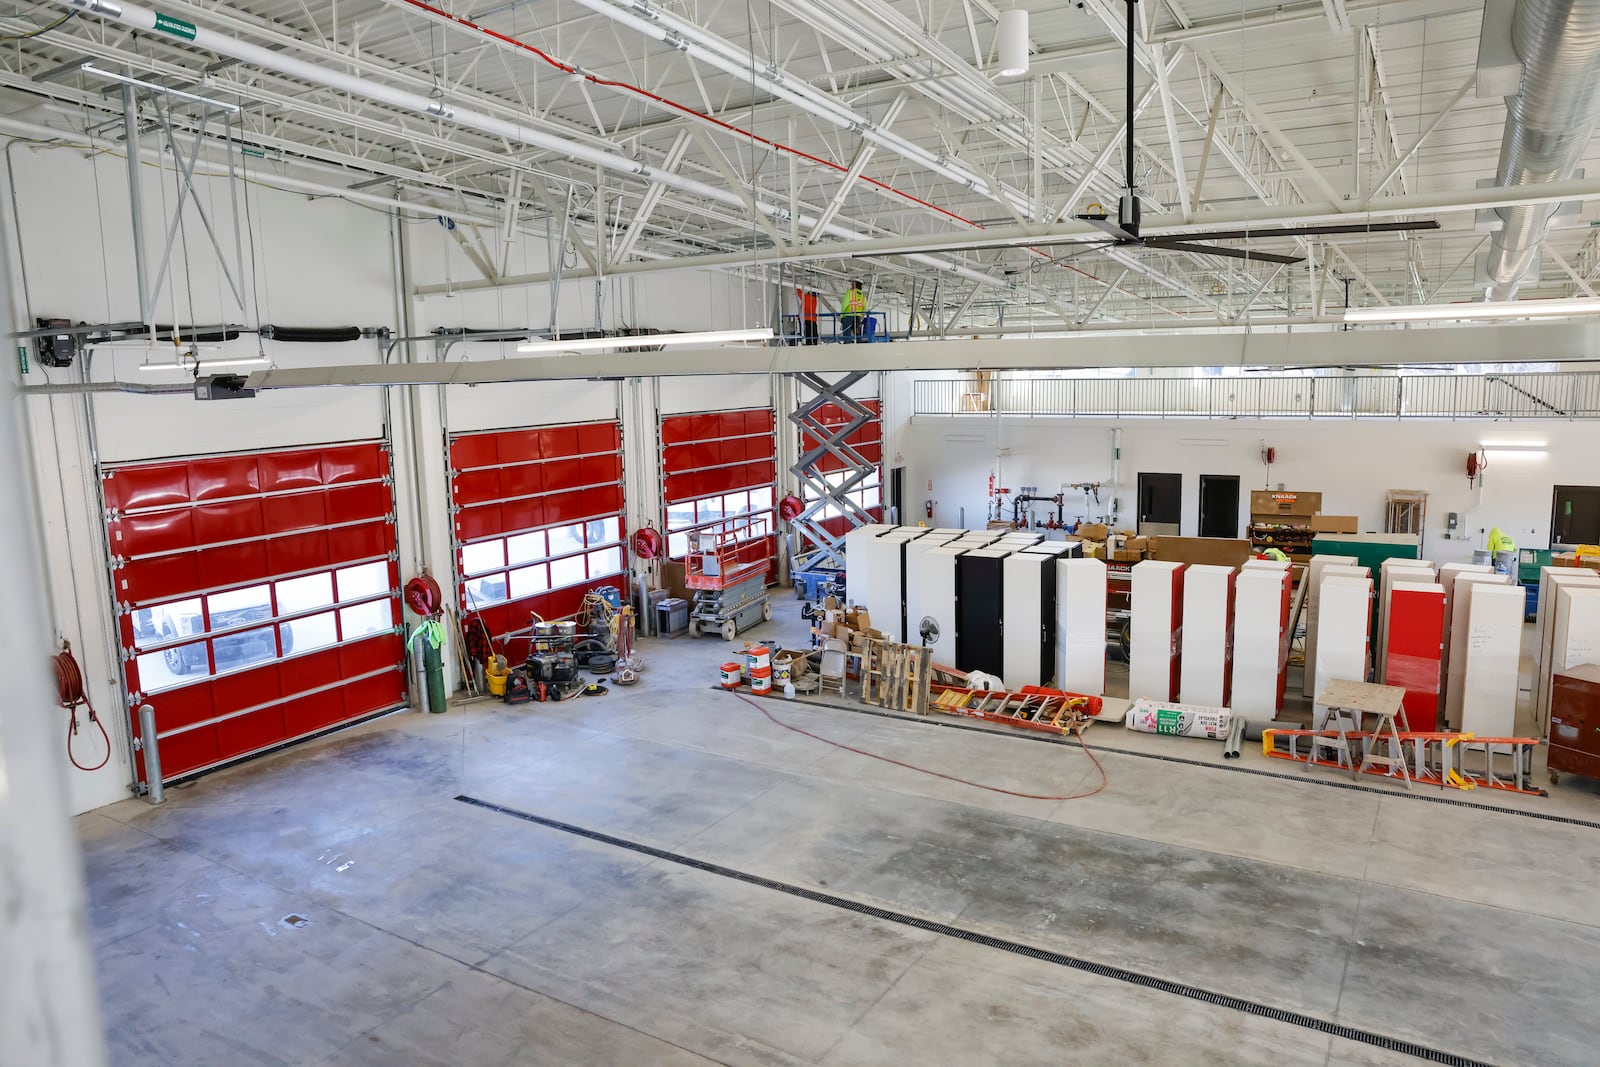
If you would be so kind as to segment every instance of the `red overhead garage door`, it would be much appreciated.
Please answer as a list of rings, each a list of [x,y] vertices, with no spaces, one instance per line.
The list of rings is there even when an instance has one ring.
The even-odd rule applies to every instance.
[[[463,609],[480,613],[498,644],[508,635],[527,631],[533,612],[548,620],[577,613],[587,592],[602,585],[625,591],[623,474],[620,424],[614,421],[464,434],[452,437],[449,452],[457,561]]]
[[[881,403],[877,398],[857,401],[874,414],[869,421],[846,437],[845,443],[873,468],[858,486],[844,494],[877,521],[882,520],[882,442]],[[816,470],[830,485],[841,486],[859,471],[834,454],[826,453],[817,460]],[[825,404],[812,416],[820,424],[836,430],[852,422],[852,416],[834,404]],[[839,513],[835,506],[824,511],[819,524],[835,535],[843,535],[857,525],[850,517]],[[810,433],[802,431],[800,449],[803,454],[815,448],[821,443]],[[801,485],[802,499],[809,504],[815,495],[808,486]]]
[[[745,520],[754,536],[765,536],[768,542],[769,581],[776,577],[775,460],[774,412],[769,407],[664,417],[660,423],[662,491],[669,557],[680,560],[688,553],[689,533],[730,520]]]
[[[379,442],[108,466],[102,481],[128,691],[155,709],[164,778],[183,777],[398,705],[404,701],[403,651],[389,455]]]

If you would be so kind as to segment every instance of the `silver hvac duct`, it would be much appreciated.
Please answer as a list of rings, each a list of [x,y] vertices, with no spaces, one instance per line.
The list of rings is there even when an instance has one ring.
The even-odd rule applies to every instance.
[[[1600,0],[1519,0],[1512,19],[1512,44],[1524,68],[1518,93],[1507,98],[1508,113],[1495,185],[1504,187],[1570,179],[1574,175],[1600,118]],[[1537,261],[1555,204],[1497,209],[1504,226],[1493,235],[1486,263],[1488,301],[1512,300],[1523,277]]]

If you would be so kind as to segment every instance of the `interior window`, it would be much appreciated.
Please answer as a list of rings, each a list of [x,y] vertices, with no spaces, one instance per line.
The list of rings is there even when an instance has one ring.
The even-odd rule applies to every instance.
[[[389,591],[389,573],[387,561],[377,561],[341,569],[337,571],[337,589],[339,601],[344,602],[385,594]]]
[[[393,625],[391,605],[386,601],[373,601],[340,609],[339,615],[340,627],[343,640],[348,641],[370,634],[390,629]]]
[[[1572,546],[1587,544],[1600,544],[1600,487],[1588,486],[1555,486],[1551,529],[1551,545]]]
[[[548,565],[541,563],[536,565],[517,569],[510,573],[510,597],[519,598],[547,591],[549,587]]]
[[[506,563],[513,566],[545,558],[547,554],[547,539],[543,530],[529,533],[512,536],[506,540]]]
[[[505,557],[505,543],[501,538],[493,540],[463,545],[461,549],[463,574],[474,575],[505,567],[506,562]]]
[[[234,629],[247,624],[269,620],[273,616],[269,585],[262,585],[209,595],[206,599],[209,618],[209,630],[213,632]]]
[[[140,648],[144,648],[204,632],[202,602],[198,597],[137,610],[134,614],[135,637]]]
[[[333,576],[328,571],[296,578],[287,579],[274,583],[279,615],[289,615],[330,605],[334,602],[333,593]]]
[[[293,620],[279,625],[279,633],[284,655],[305,652],[337,644],[338,638],[334,612],[325,612]]]
[[[580,554],[563,559],[555,560],[550,563],[550,580],[552,589],[581,583],[586,580],[587,575],[584,556]]]
[[[230,671],[277,659],[276,627],[269,625],[215,638],[211,643],[215,667],[218,672]]]
[[[198,641],[171,647],[158,652],[146,653],[136,657],[140,688],[145,693],[155,693],[209,676],[211,672],[206,641]]]

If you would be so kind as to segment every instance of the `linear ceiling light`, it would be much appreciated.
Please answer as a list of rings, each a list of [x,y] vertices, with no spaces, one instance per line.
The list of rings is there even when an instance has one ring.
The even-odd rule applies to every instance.
[[[242,106],[190,93],[98,68],[90,62],[84,62],[80,68],[84,73],[106,80],[199,103],[231,113],[240,113]]]
[[[773,340],[774,334],[770,328],[663,334],[582,338],[570,340],[547,340],[525,343],[518,346],[517,351],[522,354],[549,355],[602,351],[620,348],[727,344],[743,342],[763,342]]]
[[[997,71],[998,77],[1018,77],[1026,74],[1029,67],[1029,54],[1028,41],[1029,19],[1028,12],[1023,9],[1012,8],[1000,12],[996,32]]]
[[[1451,304],[1349,308],[1343,315],[1347,323],[1500,319],[1510,318],[1600,315],[1600,299],[1582,298]]]
[[[204,359],[186,352],[180,359],[171,361],[143,361],[138,368],[142,372],[155,372],[182,371],[186,373],[201,373],[217,368],[266,367],[270,365],[270,360],[263,356],[243,358],[221,359]]]

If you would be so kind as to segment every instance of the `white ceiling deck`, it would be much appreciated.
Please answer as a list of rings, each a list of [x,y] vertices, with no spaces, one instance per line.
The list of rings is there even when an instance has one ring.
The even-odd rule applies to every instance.
[[[1051,224],[1088,240],[1069,220],[1093,200],[1112,207],[1123,182],[1123,0],[1019,3],[1030,10],[1035,72],[1009,81],[990,77],[996,8],[989,0],[763,0],[632,5],[621,0],[434,0],[250,0],[227,4],[170,0],[161,12],[285,55],[438,101],[442,117],[406,110],[202,49],[168,33],[136,32],[89,11],[0,51],[0,112],[76,136],[120,133],[121,96],[70,66],[82,60],[246,105],[239,137],[268,152],[266,167],[344,187],[380,180],[367,191],[389,196],[395,189],[483,221],[514,213],[519,225],[542,234],[545,214],[572,204],[576,234],[597,258],[616,265],[670,259],[770,273],[778,261],[825,279],[868,274],[882,303],[915,295],[925,317],[956,312],[1009,325],[1228,319],[1310,313],[1357,305],[1479,298],[1471,259],[1485,244],[1471,210],[1434,210],[1401,217],[1438,220],[1438,231],[1256,240],[1249,247],[1309,257],[1291,268],[1167,250],[955,249],[983,228]],[[1135,173],[1150,226],[1207,227],[1211,215],[1232,227],[1332,202],[1355,224],[1396,196],[1447,209],[1496,171],[1506,106],[1472,91],[1483,5],[1449,0],[1254,2],[1147,0],[1139,4]],[[1522,296],[1584,296],[1600,265],[1586,225],[1552,232],[1540,281]],[[644,163],[651,177],[610,171],[458,121],[468,111]],[[922,235],[944,249],[922,256],[828,257],[829,243]],[[71,10],[45,2],[0,23],[15,38]],[[195,127],[195,107],[171,99],[175,121]],[[671,169],[687,181],[668,189],[653,177]],[[488,273],[475,287],[527,283]],[[674,22],[683,35],[670,45],[658,38]]]

